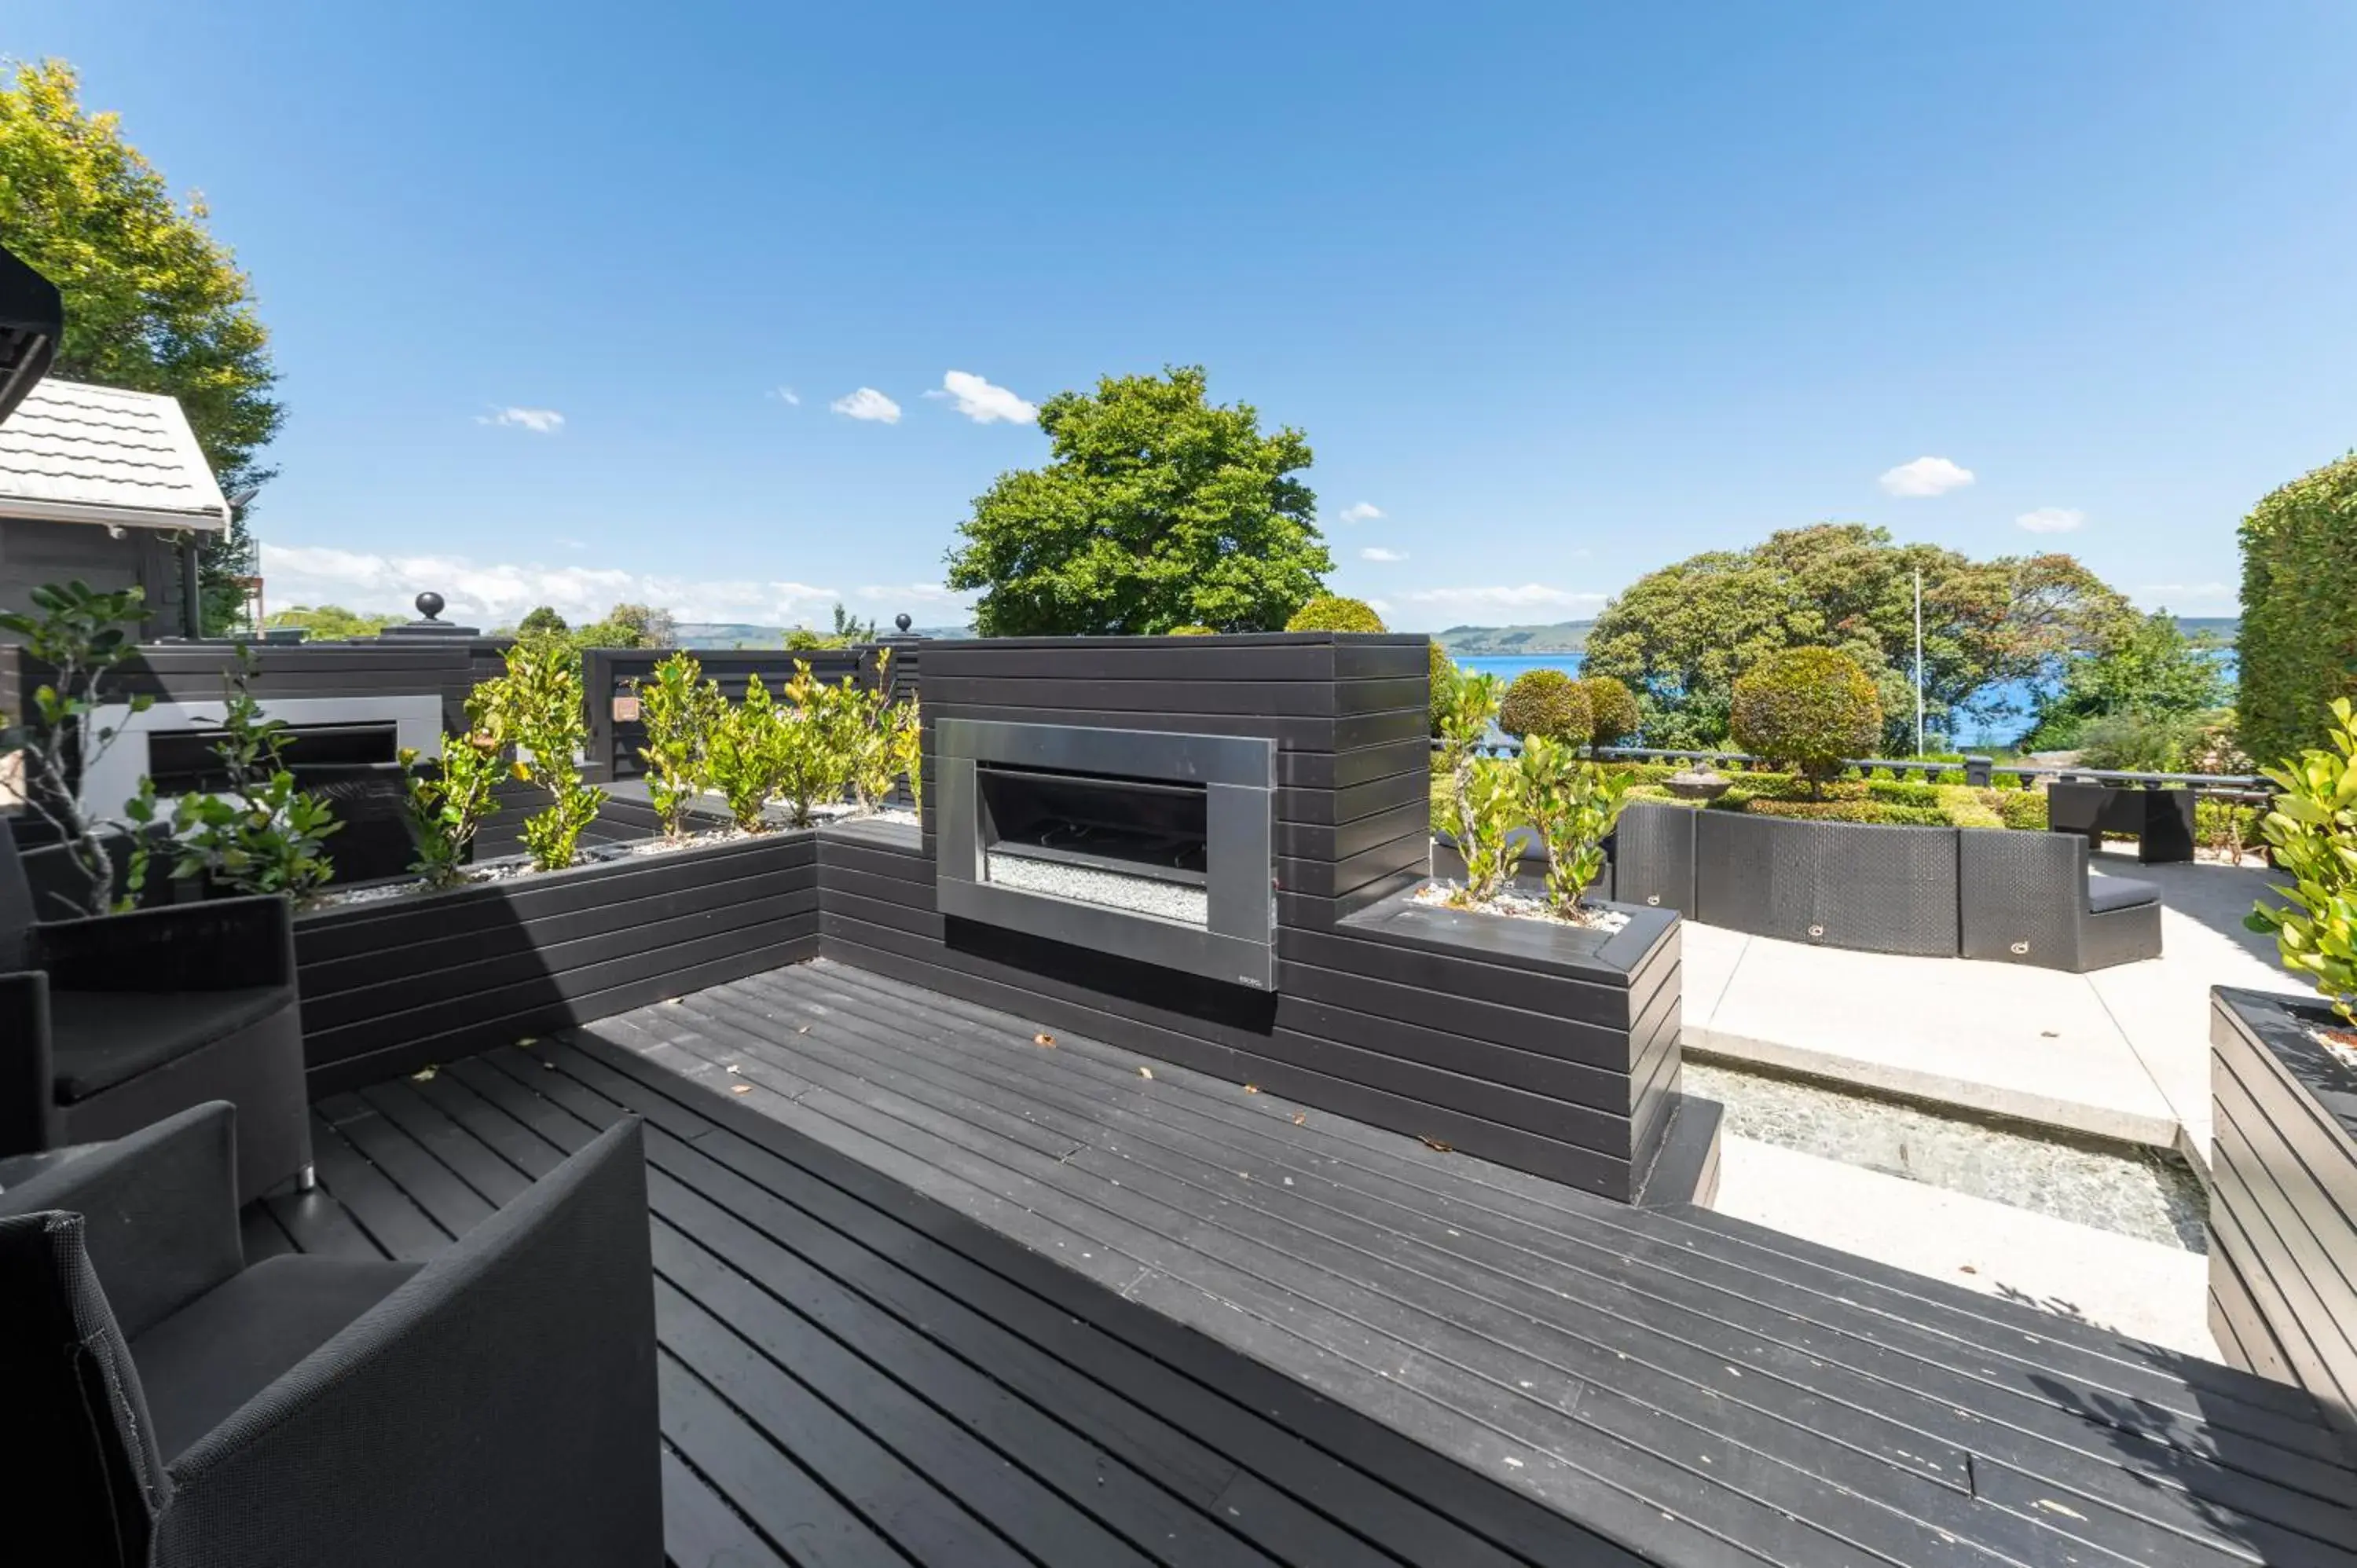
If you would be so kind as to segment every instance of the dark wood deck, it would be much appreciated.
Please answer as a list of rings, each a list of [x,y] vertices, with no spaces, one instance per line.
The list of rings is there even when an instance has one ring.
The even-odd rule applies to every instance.
[[[677,1561],[942,1563],[1431,1563],[2357,1564],[2357,1480],[2305,1394],[1696,1210],[1639,1211],[1167,1066],[823,960],[640,1010],[528,1050],[511,1049],[320,1103],[317,1161],[329,1195],[252,1213],[249,1244],[430,1254],[626,1108],[649,1115],[673,1552]]]

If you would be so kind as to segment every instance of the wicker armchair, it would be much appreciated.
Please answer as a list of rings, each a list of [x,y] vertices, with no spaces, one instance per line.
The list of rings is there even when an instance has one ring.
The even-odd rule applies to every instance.
[[[1984,829],[1960,832],[1959,859],[1963,957],[2083,972],[2161,955],[2161,908],[2155,887],[2140,881],[2108,876],[2090,881],[2088,841],[2082,835]]]
[[[72,1159],[0,1197],[0,1380],[23,1443],[0,1475],[11,1516],[48,1542],[40,1560],[96,1567],[392,1568],[561,1563],[570,1568],[655,1568],[663,1561],[652,1283],[640,1128],[634,1119],[614,1126],[427,1265],[291,1253],[244,1267],[232,1171],[233,1111],[216,1101]]]

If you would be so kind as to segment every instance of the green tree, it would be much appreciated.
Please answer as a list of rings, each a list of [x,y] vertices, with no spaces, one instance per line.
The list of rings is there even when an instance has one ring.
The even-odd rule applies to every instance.
[[[1727,736],[1734,681],[1768,653],[1788,647],[1832,647],[1851,656],[1874,683],[1886,719],[1880,746],[1912,748],[1913,573],[1922,572],[1925,713],[1935,728],[1994,682],[2058,679],[2072,656],[2107,649],[2135,616],[2126,599],[2066,553],[1980,561],[1929,544],[1894,545],[1887,530],[1831,522],[1780,532],[1749,550],[1706,553],[1646,575],[1609,606],[1588,634],[1582,672],[1620,679],[1637,694],[1649,744],[1678,747],[1717,746]]]
[[[1767,654],[1735,682],[1730,719],[1735,738],[1747,750],[1777,764],[1785,765],[1810,781],[1813,799],[1819,784],[1840,774],[1844,761],[1869,749],[1881,732],[1883,716],[1874,683],[1856,660],[1835,649],[1793,647]]]
[[[949,558],[948,586],[980,592],[974,623],[980,635],[1156,635],[1189,624],[1237,632],[1276,628],[1315,593],[1332,564],[1314,521],[1315,494],[1295,476],[1313,461],[1305,435],[1289,426],[1265,435],[1252,405],[1210,405],[1203,370],[1189,366],[1157,376],[1106,377],[1093,393],[1062,392],[1042,405],[1039,423],[1052,445],[1045,467],[1005,474],[976,502]]]
[[[2357,453],[2290,481],[2261,499],[2239,528],[2244,567],[2238,648],[2237,715],[2244,749],[2263,762],[2281,762],[2321,743],[2335,729],[2330,703],[2341,697],[2357,698]]]
[[[317,607],[296,607],[270,614],[265,624],[269,628],[299,628],[305,631],[307,640],[333,640],[374,638],[390,627],[403,623],[404,617],[358,613],[339,606],[326,605]]]
[[[616,604],[605,616],[605,621],[613,626],[630,628],[638,639],[630,646],[651,648],[670,648],[675,646],[678,634],[675,618],[670,609],[630,603]]]
[[[2126,621],[2106,648],[2068,660],[2060,687],[2041,703],[2036,726],[2024,742],[2026,749],[2057,749],[2075,745],[2091,720],[2132,716],[2141,720],[2179,718],[2216,708],[2227,702],[2230,685],[2216,657],[2218,642],[2210,636],[2190,637],[2166,610]]]
[[[259,458],[285,418],[265,331],[254,308],[250,281],[207,228],[210,215],[200,195],[178,205],[159,174],[123,138],[118,115],[86,112],[71,66],[51,60],[16,65],[13,87],[0,88],[0,229],[13,252],[55,283],[63,297],[67,326],[51,371],[59,376],[176,396],[224,494],[235,499],[275,476]],[[227,533],[205,537],[200,554],[204,625],[210,634],[228,631],[242,611],[242,596],[232,579],[254,570],[255,550],[241,505]]]
[[[522,638],[534,638],[566,635],[571,630],[564,617],[552,607],[544,605],[535,607],[525,614],[513,630],[513,635]]]

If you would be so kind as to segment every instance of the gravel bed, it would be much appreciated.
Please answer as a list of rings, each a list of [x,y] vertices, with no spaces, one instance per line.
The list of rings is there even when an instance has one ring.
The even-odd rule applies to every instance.
[[[1200,927],[1208,926],[1208,896],[1207,889],[1097,869],[1036,860],[1018,855],[993,853],[986,856],[987,880],[1001,886],[1130,911]]]
[[[1777,1076],[1696,1061],[1690,1057],[1684,1062],[1683,1089],[1724,1105],[1726,1132],[2195,1253],[2207,1252],[2206,1197],[2195,1173],[2175,1157],[2130,1146],[2043,1135]]]
[[[1542,898],[1509,887],[1491,899],[1481,903],[1467,902],[1461,885],[1445,881],[1427,883],[1414,895],[1415,902],[1507,918],[1531,919],[1607,933],[1616,932],[1629,924],[1629,916],[1623,911],[1580,908],[1575,917],[1566,918]]]

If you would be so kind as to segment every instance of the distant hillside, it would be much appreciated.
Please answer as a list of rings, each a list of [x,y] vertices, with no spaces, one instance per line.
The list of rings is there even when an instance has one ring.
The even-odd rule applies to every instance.
[[[2239,632],[2239,617],[2177,617],[2176,621],[2180,629],[2190,636],[2208,633],[2223,644],[2231,646],[2236,642]]]
[[[742,646],[774,649],[782,645],[787,628],[743,623],[713,623],[681,621],[675,624],[680,646],[686,649],[727,650]],[[973,636],[972,628],[967,627],[912,627],[914,635],[940,639],[960,639]],[[887,635],[892,634],[888,622],[884,628]]]
[[[1544,625],[1527,625],[1488,628],[1466,626],[1452,628],[1437,635],[1436,639],[1451,658],[1509,656],[1576,652],[1582,651],[1593,622],[1592,618]]]

